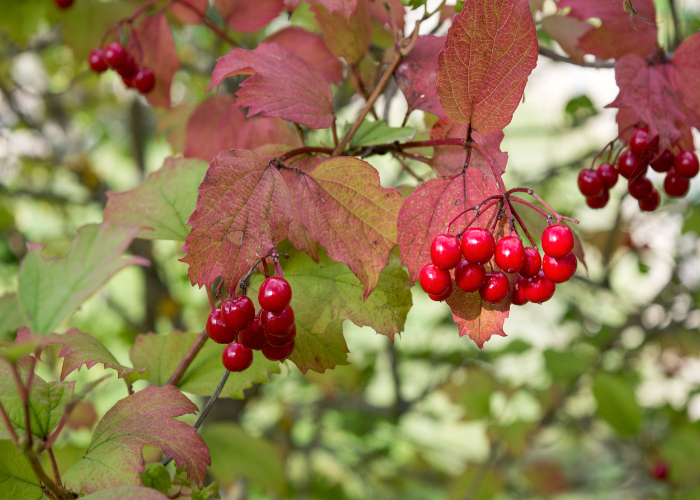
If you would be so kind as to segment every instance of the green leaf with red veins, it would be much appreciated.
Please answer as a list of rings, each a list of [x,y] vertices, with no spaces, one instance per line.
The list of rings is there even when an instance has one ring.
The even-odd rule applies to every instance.
[[[262,117],[277,117],[316,129],[329,128],[333,122],[334,113],[332,101],[333,97],[330,86],[323,76],[305,61],[279,45],[263,43],[253,50],[235,49],[228,54],[218,58],[208,90],[214,87],[219,87],[225,78],[235,75],[253,75],[242,82],[238,91],[236,103],[243,107],[249,107],[248,117],[262,112]]]
[[[292,26],[275,33],[266,39],[264,43],[274,43],[280,45],[307,62],[311,66],[324,76],[328,82],[339,84],[342,80],[343,76],[343,66],[341,62],[330,50],[321,36],[298,27]]]
[[[139,66],[147,67],[153,71],[155,78],[155,88],[145,96],[153,106],[170,107],[170,90],[174,74],[179,70],[179,63],[170,26],[164,14],[156,14],[146,17],[132,30],[128,48]]]
[[[18,276],[18,297],[24,313],[29,321],[28,325],[34,333],[48,334],[92,295],[112,276],[123,268],[133,265],[149,265],[148,261],[140,257],[121,257],[139,232],[139,228],[112,225],[104,223],[84,226],[78,230],[78,234],[65,258],[47,260],[42,255],[42,245],[30,244],[29,249],[21,264]]]
[[[80,498],[86,500],[122,500],[126,499],[133,500],[167,500],[170,498],[162,493],[151,488],[136,486],[120,486],[116,487],[104,489]]]
[[[538,56],[538,42],[527,0],[474,0],[465,4],[462,12],[454,16],[452,25],[448,32],[446,45],[440,53],[437,78],[437,91],[444,111],[454,122],[471,124],[472,128],[486,135],[501,130],[510,123],[513,113],[519,104],[529,75],[536,65]]]
[[[143,463],[142,450],[146,444],[160,448],[166,456],[172,456],[178,467],[187,466],[188,475],[199,483],[203,482],[207,467],[211,462],[207,447],[194,428],[184,422],[172,419],[183,415],[197,413],[198,407],[173,386],[158,387],[150,386],[118,402],[107,412],[97,425],[90,444],[84,457],[69,469],[63,477],[66,487],[76,493],[83,491],[90,493],[110,487],[142,484],[140,474],[146,470]]]
[[[674,54],[672,61],[672,67],[676,70],[671,72],[670,81],[676,91],[678,100],[689,119],[690,124],[696,128],[700,128],[700,94],[698,90],[700,87],[700,33],[696,33],[686,39],[677,49]],[[687,143],[685,149],[694,150]]]
[[[241,32],[248,33],[258,30],[266,25],[280,14],[284,7],[284,0],[215,0],[215,4],[222,16],[233,30]]]
[[[423,35],[417,38],[414,48],[408,55],[404,57],[394,73],[396,81],[408,103],[408,110],[412,111],[417,109],[429,112],[441,117],[445,116],[437,94],[436,83],[439,55],[446,42],[446,36]]]
[[[586,52],[578,48],[579,39],[591,30],[593,26],[587,22],[570,16],[556,15],[545,17],[542,22],[542,26],[545,30],[561,47],[574,61],[580,64],[584,63],[584,56]]]
[[[371,19],[366,4],[366,0],[356,0],[357,8],[349,17],[338,11],[330,11],[321,3],[313,4],[312,9],[323,31],[325,43],[333,54],[339,57],[343,57],[349,64],[357,64],[362,60],[370,46],[372,31]]]
[[[209,0],[187,0],[186,4],[183,2],[175,2],[170,4],[169,7],[170,12],[182,23],[187,24],[201,24],[204,20],[209,4]]]
[[[242,276],[262,257],[288,236],[288,228],[292,220],[290,199],[287,187],[279,172],[255,152],[244,150],[222,151],[212,162],[199,189],[197,206],[187,223],[192,229],[188,235],[183,250],[187,255],[181,260],[189,265],[188,274],[193,285],[211,286],[219,276],[223,277],[227,289],[233,290]]]
[[[458,327],[460,337],[469,336],[482,351],[483,346],[493,335],[506,336],[503,330],[504,321],[509,316],[510,302],[509,298],[495,304],[483,301],[478,291],[476,292],[466,293],[453,283],[453,291],[446,301],[451,309],[453,318]]]
[[[369,296],[378,283],[381,270],[387,265],[389,254],[397,242],[397,218],[404,199],[396,189],[380,186],[379,174],[369,163],[352,157],[337,157],[325,161],[300,180],[296,192],[296,200],[298,213],[305,228],[326,250],[331,259],[346,264],[364,285],[364,299]]]
[[[135,227],[142,227],[138,237],[148,239],[185,240],[189,230],[185,223],[195,208],[197,196],[197,187],[201,182],[207,169],[207,163],[197,159],[166,158],[162,167],[149,175],[146,181],[134,189],[120,193],[107,192],[107,203],[103,216],[105,222]]]

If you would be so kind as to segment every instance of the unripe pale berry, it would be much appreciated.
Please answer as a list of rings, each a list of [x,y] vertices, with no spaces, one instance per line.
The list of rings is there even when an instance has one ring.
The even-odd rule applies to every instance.
[[[460,289],[468,293],[477,291],[483,286],[486,280],[486,272],[484,266],[480,264],[472,264],[463,259],[455,270],[455,281]]]
[[[519,238],[515,236],[509,236],[500,239],[497,244],[495,252],[495,259],[496,263],[500,269],[507,273],[513,273],[518,271],[524,264],[526,259],[523,245]]]
[[[559,225],[550,225],[543,231],[542,238],[542,246],[545,254],[558,258],[570,253],[574,246],[574,238],[571,229],[565,225],[557,224]]]
[[[445,270],[453,269],[458,265],[462,258],[461,244],[459,240],[456,236],[447,234],[439,234],[433,241],[431,247],[431,261],[439,268]]]
[[[467,261],[476,264],[484,264],[488,262],[494,254],[495,248],[495,241],[492,234],[484,228],[471,228],[465,232],[462,238],[462,251]]]
[[[222,356],[223,365],[231,372],[240,372],[250,367],[253,361],[253,354],[252,350],[237,342],[227,345]]]
[[[432,264],[428,264],[421,269],[420,279],[420,283],[423,290],[430,295],[434,295],[439,296],[445,293],[448,289],[451,283],[451,277],[448,271],[443,270]]]
[[[574,274],[577,268],[577,259],[573,252],[570,253],[560,258],[556,258],[546,255],[543,260],[543,273],[549,280],[556,284],[568,281]]]
[[[483,300],[487,302],[494,303],[501,301],[507,296],[510,290],[510,283],[506,275],[502,272],[495,272],[491,273],[487,273],[485,284],[480,288],[479,292]]]

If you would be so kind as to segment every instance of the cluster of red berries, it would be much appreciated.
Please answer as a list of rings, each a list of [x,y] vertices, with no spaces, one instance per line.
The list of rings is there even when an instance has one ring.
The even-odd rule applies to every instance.
[[[522,305],[528,302],[542,303],[550,299],[555,291],[555,284],[567,281],[573,276],[577,268],[577,259],[573,253],[574,239],[571,229],[564,225],[550,225],[542,233],[542,245],[545,255],[543,260],[536,248],[524,247],[518,236],[505,236],[496,243],[492,233],[482,228],[470,228],[464,234],[461,241],[454,235],[440,234],[433,241],[431,247],[431,263],[423,267],[420,276],[420,285],[433,301],[443,301],[449,297],[453,288],[453,280],[449,270],[454,270],[454,282],[465,292],[479,292],[483,301],[495,303],[505,299],[510,293],[512,304]],[[484,266],[493,258],[500,271],[487,272]],[[506,274],[517,274],[513,285]]]
[[[638,201],[640,209],[644,211],[654,211],[659,207],[661,199],[658,191],[646,174],[649,166],[655,171],[665,173],[664,190],[669,197],[684,197],[689,189],[689,180],[700,173],[700,164],[694,152],[684,150],[675,155],[669,148],[659,152],[659,135],[651,137],[647,127],[640,127],[631,136],[628,147],[620,155],[617,162],[617,168],[609,163],[603,163],[596,169],[590,168],[581,171],[578,180],[579,189],[586,198],[587,204],[594,209],[603,208],[609,200],[609,190],[617,183],[618,173],[628,180],[628,193]]]
[[[145,94],[153,90],[155,83],[155,76],[152,70],[146,67],[139,67],[136,63],[134,57],[118,42],[109,43],[104,49],[96,49],[91,52],[88,58],[89,64],[93,71],[101,73],[112,67],[121,77],[126,86],[137,89],[140,93]]]
[[[252,364],[253,358],[252,350],[262,350],[263,355],[270,360],[279,361],[289,356],[294,349],[296,333],[296,327],[294,321],[294,313],[290,305],[292,293],[289,283],[284,278],[270,277],[263,282],[258,297],[261,309],[256,316],[254,303],[247,296],[241,295],[225,300],[221,307],[212,310],[207,320],[206,329],[208,336],[214,341],[221,344],[229,344],[223,352],[223,364],[229,371],[238,372],[245,370]]]

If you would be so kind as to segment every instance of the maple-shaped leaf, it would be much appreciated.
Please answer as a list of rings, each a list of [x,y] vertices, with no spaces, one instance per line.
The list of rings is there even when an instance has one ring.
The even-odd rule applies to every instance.
[[[285,48],[305,61],[325,77],[327,81],[338,84],[343,80],[343,66],[340,60],[330,51],[323,38],[316,34],[295,26],[291,26],[277,32],[266,39],[264,43],[275,43]]]
[[[586,54],[592,54],[601,59],[619,59],[628,54],[634,53],[643,56],[652,55],[657,49],[657,37],[656,12],[653,0],[635,0],[632,4],[636,13],[625,11],[625,2],[616,0],[559,0],[558,5],[559,9],[570,9],[568,15],[582,20],[593,19],[599,20],[600,25],[586,32],[579,40],[577,49]]]
[[[284,0],[215,0],[214,3],[224,19],[233,30],[245,33],[256,31],[262,28],[279,15],[282,11],[284,7]]]
[[[103,216],[105,222],[141,228],[138,238],[149,239],[184,240],[190,230],[185,224],[195,207],[197,196],[197,186],[201,183],[208,165],[199,159],[166,158],[161,168],[150,174],[146,181],[136,188],[121,193],[107,192],[108,199]]]
[[[244,150],[222,151],[212,162],[200,187],[196,208],[187,223],[192,229],[188,235],[183,250],[187,255],[181,260],[189,265],[188,274],[193,285],[211,286],[218,277],[223,276],[227,290],[234,290],[240,278],[276,245],[287,237],[288,227],[292,219],[290,212],[290,199],[286,184],[277,170],[255,152]]]
[[[153,71],[155,78],[155,87],[145,96],[153,106],[170,107],[170,90],[173,77],[179,68],[179,62],[176,52],[174,40],[167,20],[164,14],[156,14],[146,17],[132,30],[128,48],[139,66],[147,67]]]
[[[176,1],[170,4],[169,7],[170,12],[182,23],[187,24],[201,24],[206,16],[207,9],[209,6],[209,0],[187,0],[184,2]]]
[[[141,485],[140,473],[145,472],[142,455],[143,446],[148,445],[160,448],[166,456],[172,456],[178,467],[187,466],[188,475],[199,483],[203,482],[207,466],[211,464],[208,449],[194,428],[182,421],[172,420],[176,417],[197,412],[198,408],[177,388],[169,385],[164,387],[150,386],[116,403],[103,417],[94,430],[91,442],[84,457],[69,469],[63,477],[66,487],[76,493],[83,491],[90,493],[106,488],[124,485]]]
[[[0,443],[0,498],[6,499],[29,500],[39,500],[47,498],[43,493],[41,483],[34,472],[26,456],[9,440],[2,440]]]
[[[244,107],[249,107],[248,117],[262,112],[262,117],[277,117],[316,129],[329,128],[333,122],[333,96],[330,86],[323,76],[305,61],[283,47],[273,43],[263,43],[253,50],[235,49],[228,54],[218,58],[208,90],[219,86],[226,77],[241,74],[252,76],[243,81],[237,95],[236,103]]]
[[[133,265],[150,265],[147,260],[137,256],[121,257],[138,233],[140,229],[103,223],[84,226],[78,230],[78,234],[65,258],[47,260],[42,255],[43,246],[32,244],[22,262],[18,274],[18,296],[23,311],[28,320],[32,331],[36,333],[48,334],[100,288],[110,277],[123,268]]]
[[[442,36],[424,35],[417,38],[416,43],[412,51],[402,59],[394,74],[397,83],[408,103],[408,110],[412,111],[417,109],[429,112],[441,117],[445,116],[437,94],[436,84],[438,65],[438,60],[440,52],[445,45],[446,37]]]
[[[378,171],[368,163],[354,157],[339,157],[329,159],[320,164],[300,180],[296,192],[297,211],[305,228],[325,249],[331,259],[346,264],[364,285],[364,299],[368,297],[377,284],[381,270],[386,266],[389,254],[397,242],[397,217],[404,200],[396,189],[381,187]]]
[[[165,386],[180,362],[197,338],[199,334],[174,332],[169,334],[142,334],[137,336],[134,347],[130,351],[130,358],[135,367],[148,370],[148,382],[155,386]],[[210,396],[214,393],[223,373],[222,356],[226,346],[207,341],[177,385],[180,390],[201,396]],[[268,383],[268,373],[279,373],[279,364],[268,360],[256,351],[253,364],[243,372],[231,373],[221,393],[222,397],[241,399],[244,397],[243,391],[256,383]]]
[[[542,21],[542,27],[561,47],[570,56],[572,60],[580,64],[584,62],[585,51],[578,48],[579,39],[591,30],[594,27],[586,21],[570,16],[556,15],[546,17]]]
[[[689,124],[700,130],[700,93],[698,90],[700,87],[700,33],[695,33],[682,42],[673,55],[672,64],[675,71],[671,72],[670,80],[677,94],[678,99],[689,120]],[[686,147],[684,149],[695,149]]]
[[[325,2],[317,2],[313,4],[312,9],[323,31],[325,44],[335,56],[342,57],[351,65],[357,64],[362,60],[370,46],[372,34],[372,24],[366,4],[366,0],[354,0],[356,4],[355,9],[348,17],[339,10],[328,10]]]
[[[133,500],[167,500],[170,498],[155,489],[145,487],[135,486],[120,486],[116,487],[104,489],[80,498],[86,500],[122,500],[126,499]]]
[[[504,321],[508,317],[511,303],[509,298],[494,304],[482,300],[478,292],[466,293],[453,283],[453,293],[445,300],[451,309],[453,318],[458,327],[460,337],[468,335],[481,350],[484,344],[494,335],[506,336],[503,330]]]
[[[536,65],[538,57],[538,40],[527,0],[472,0],[464,4],[462,12],[454,16],[453,23],[448,32],[446,44],[439,55],[437,81],[437,91],[443,110],[454,122],[471,124],[472,128],[481,133],[488,134],[501,130],[511,121],[513,113],[520,102],[529,75]]]

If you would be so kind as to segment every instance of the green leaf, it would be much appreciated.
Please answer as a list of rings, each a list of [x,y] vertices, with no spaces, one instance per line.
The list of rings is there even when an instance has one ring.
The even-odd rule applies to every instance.
[[[164,465],[159,462],[146,464],[146,472],[141,473],[141,479],[145,487],[154,489],[166,495],[171,486],[171,479],[170,474]]]
[[[148,382],[156,386],[164,386],[187,351],[197,338],[198,334],[174,332],[170,334],[142,334],[137,337],[135,345],[130,352],[130,357],[135,367],[148,368]],[[218,385],[223,373],[222,357],[225,346],[208,340],[177,385],[183,391],[202,396],[211,396]],[[220,396],[240,399],[244,397],[243,390],[255,383],[268,383],[268,373],[279,373],[279,363],[267,360],[261,353],[255,352],[252,366],[243,372],[231,373]]]
[[[202,436],[209,447],[212,458],[211,472],[224,485],[231,485],[238,476],[243,476],[262,487],[272,489],[283,496],[286,489],[285,474],[280,450],[267,440],[250,436],[245,430],[233,423],[224,422],[206,426],[202,432]]]
[[[105,224],[94,224],[85,226],[78,230],[78,234],[65,258],[47,260],[42,255],[42,245],[31,244],[20,268],[18,278],[19,285],[18,294],[22,309],[29,320],[29,325],[34,333],[48,334],[92,295],[114,274],[125,267],[133,265],[149,265],[148,261],[140,257],[120,258],[137,234],[139,229]]]
[[[170,498],[152,488],[136,486],[120,486],[111,488],[104,489],[80,498],[86,500],[166,500]]]
[[[661,451],[662,455],[668,462],[672,480],[678,484],[688,484],[697,483],[700,478],[700,469],[697,467],[700,462],[700,430],[696,424],[686,426],[676,429],[672,429],[661,445]]]
[[[594,379],[593,390],[598,406],[598,415],[605,420],[621,435],[631,436],[638,432],[641,424],[642,411],[635,399],[633,390],[626,379],[605,373],[598,373]]]
[[[20,326],[22,326],[25,321],[22,315],[19,300],[16,294],[12,293],[0,297],[0,337],[5,336],[11,333],[15,333]]]
[[[404,141],[412,138],[415,134],[415,130],[410,127],[405,127],[395,128],[389,127],[385,121],[366,121],[362,123],[353,137],[350,144],[352,147],[361,146],[367,146],[392,143],[395,141]]]
[[[544,355],[547,369],[551,374],[554,380],[562,383],[567,384],[573,381],[589,369],[593,360],[593,355],[583,356],[570,351],[566,351],[562,352],[550,350],[545,350]]]
[[[201,490],[196,488],[192,490],[191,500],[199,500],[220,499],[220,492],[219,494],[220,487],[218,483],[214,482],[205,487]]]
[[[21,500],[37,500],[41,498],[43,494],[39,481],[32,469],[26,457],[8,440],[2,440],[0,443],[0,498],[4,499]]]
[[[107,192],[108,199],[104,214],[104,222],[135,227],[147,227],[152,229],[142,229],[137,237],[147,239],[185,240],[190,228],[185,225],[196,206],[199,186],[209,165],[200,159],[167,158],[160,169],[150,174],[146,181],[134,189],[121,193]]]
[[[587,120],[598,114],[595,106],[588,96],[584,95],[581,95],[570,100],[565,107],[565,119],[571,126],[578,126],[582,124]]]

